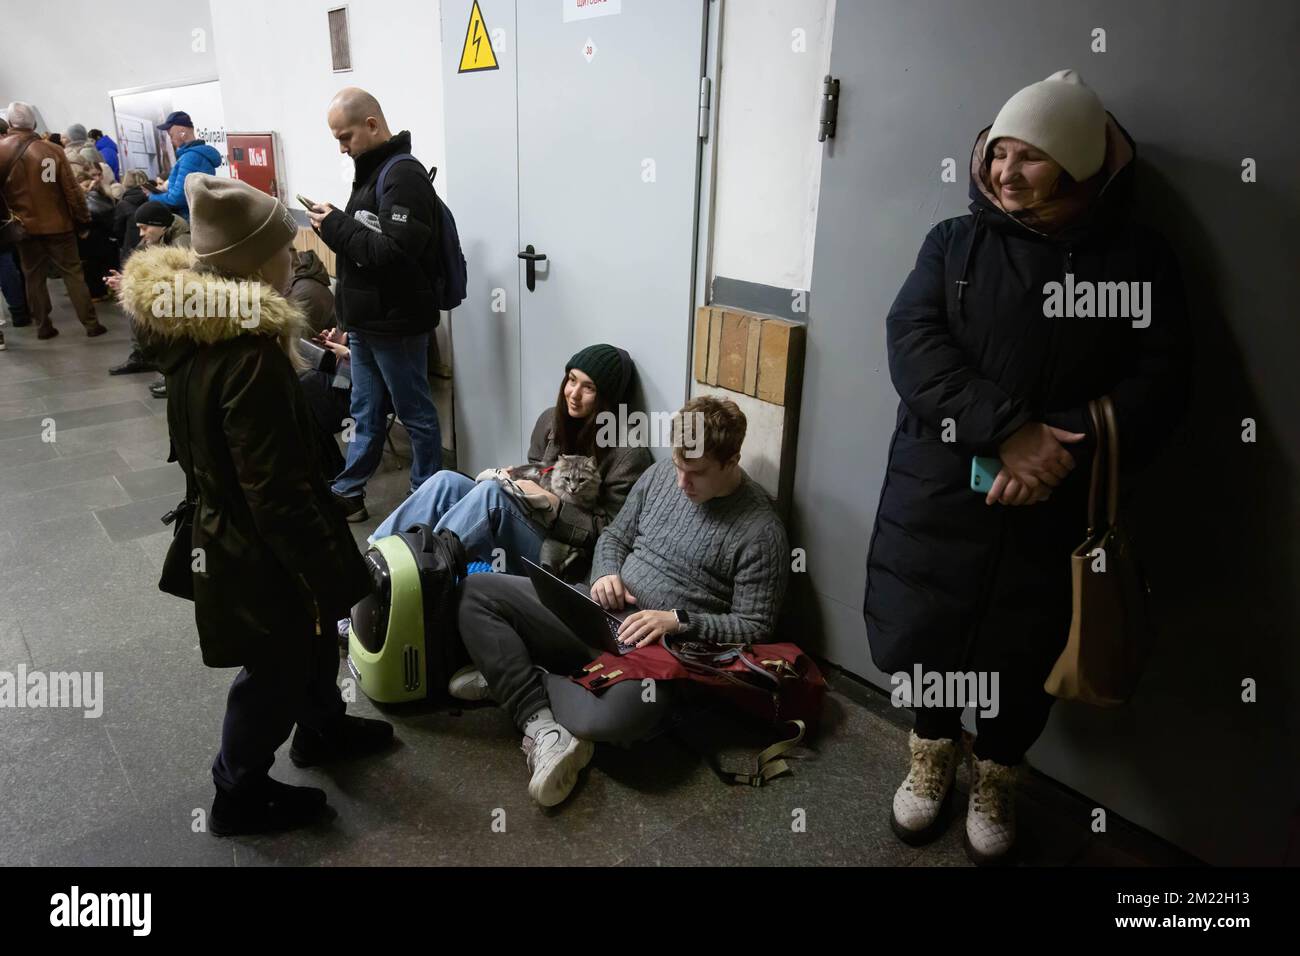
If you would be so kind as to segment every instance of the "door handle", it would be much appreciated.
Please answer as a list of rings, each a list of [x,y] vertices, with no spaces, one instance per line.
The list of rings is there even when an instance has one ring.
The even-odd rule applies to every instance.
[[[526,285],[530,292],[535,290],[536,270],[536,262],[547,260],[547,254],[536,252],[532,244],[528,244],[523,252],[518,253],[518,258],[527,261],[526,276]]]

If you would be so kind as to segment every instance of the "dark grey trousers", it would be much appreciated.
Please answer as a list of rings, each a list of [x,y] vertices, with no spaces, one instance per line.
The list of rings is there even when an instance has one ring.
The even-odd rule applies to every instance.
[[[549,706],[558,722],[577,737],[595,742],[627,744],[648,738],[663,725],[672,708],[672,692],[667,682],[657,682],[650,702],[640,681],[628,680],[594,695],[564,676],[599,656],[540,601],[527,577],[493,573],[471,574],[462,585],[458,617],[460,634],[472,660],[484,675],[492,694],[520,728],[541,707]]]

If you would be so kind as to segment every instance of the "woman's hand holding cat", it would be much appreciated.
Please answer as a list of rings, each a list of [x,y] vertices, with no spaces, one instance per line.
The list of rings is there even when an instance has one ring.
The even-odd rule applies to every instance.
[[[624,608],[625,603],[636,604],[636,599],[625,587],[618,574],[610,574],[597,579],[593,584],[591,590],[591,597],[607,610],[619,611]]]
[[[547,490],[534,481],[526,479],[518,479],[515,483],[525,494],[530,495],[540,494],[545,496],[551,504],[552,510],[558,508],[560,502],[558,496]]]
[[[642,610],[629,615],[620,626],[618,636],[620,643],[637,647],[643,647],[661,640],[663,636],[679,632],[680,625],[674,611],[650,610]]]

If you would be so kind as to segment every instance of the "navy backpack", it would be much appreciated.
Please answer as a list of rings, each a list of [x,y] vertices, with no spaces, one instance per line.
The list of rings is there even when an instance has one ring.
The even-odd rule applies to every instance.
[[[434,191],[438,220],[436,224],[434,240],[437,245],[439,273],[435,281],[435,295],[439,310],[449,311],[459,306],[465,299],[467,292],[467,268],[461,247],[454,218],[450,210]],[[376,212],[381,207],[387,173],[399,161],[419,162],[412,154],[398,154],[386,160],[379,172],[376,190]],[[438,171],[435,166],[427,173],[431,184]]]

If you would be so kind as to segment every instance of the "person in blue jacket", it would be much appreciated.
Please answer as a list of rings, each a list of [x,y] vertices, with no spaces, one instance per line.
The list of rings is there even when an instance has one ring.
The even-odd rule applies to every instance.
[[[222,161],[220,153],[204,141],[196,138],[193,123],[188,113],[180,111],[170,113],[164,123],[157,126],[158,130],[167,132],[176,154],[176,160],[165,183],[159,178],[159,187],[167,189],[165,193],[156,198],[170,207],[179,215],[188,220],[189,212],[184,186],[186,177],[192,173],[214,174]]]
[[[105,162],[112,170],[115,178],[121,180],[121,172],[117,145],[113,139],[99,129],[92,129],[88,131],[87,137],[101,153]]]

